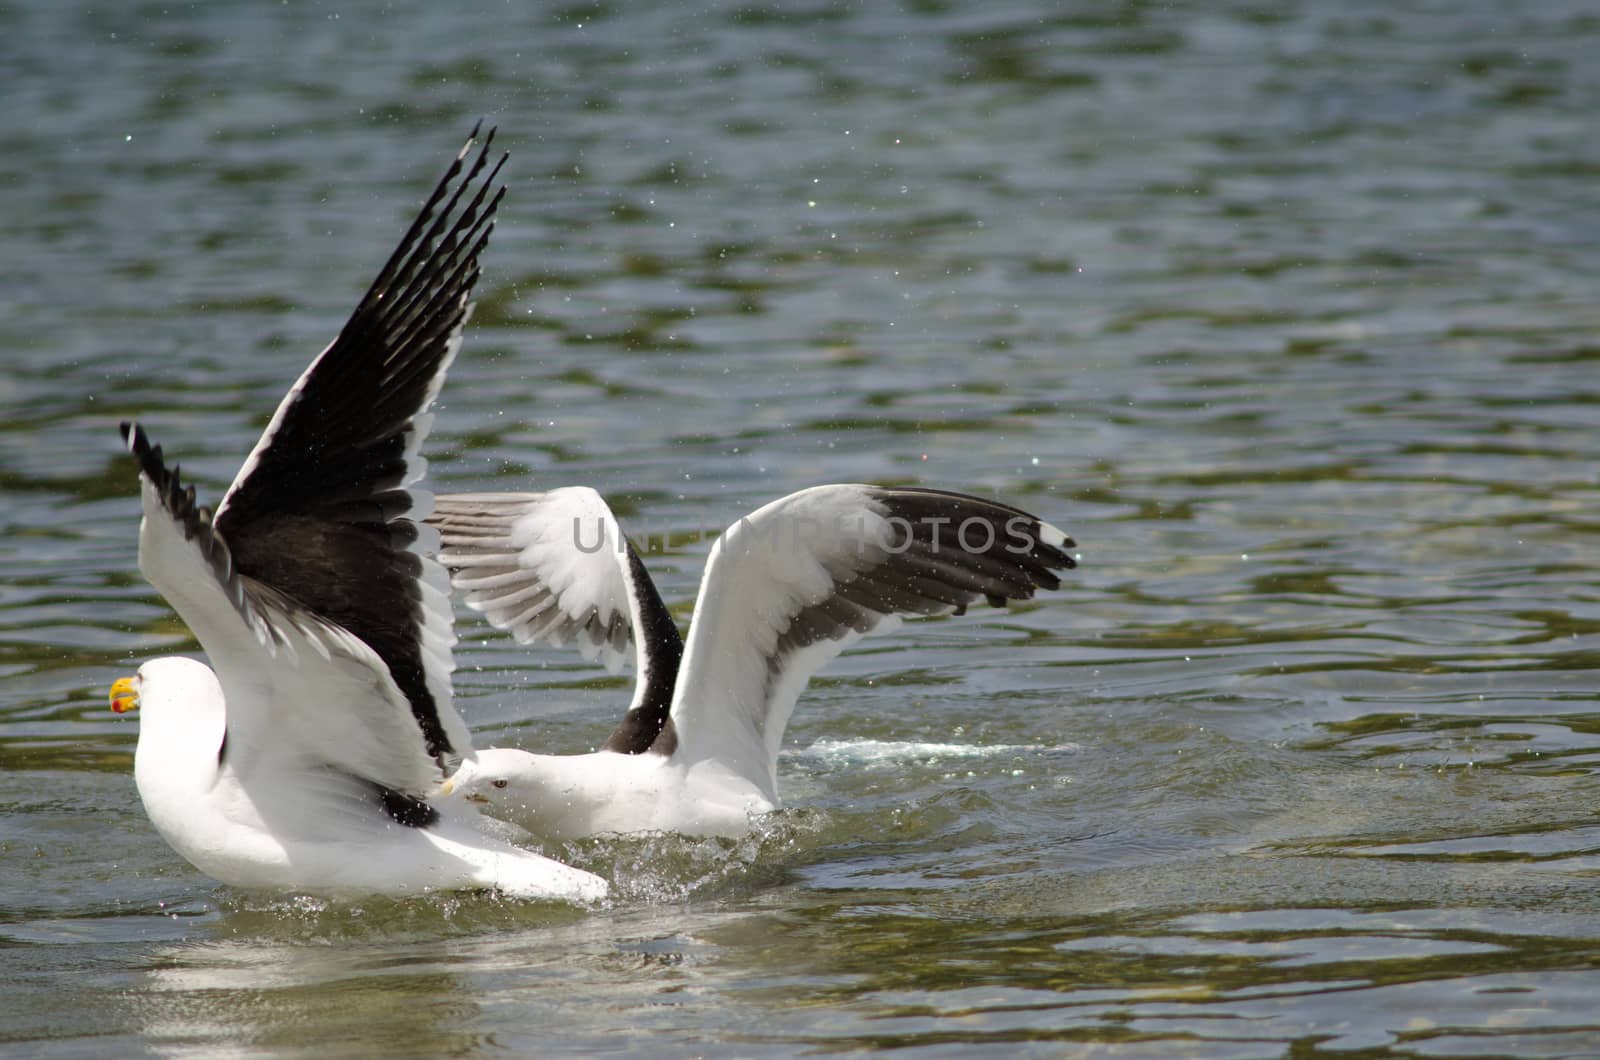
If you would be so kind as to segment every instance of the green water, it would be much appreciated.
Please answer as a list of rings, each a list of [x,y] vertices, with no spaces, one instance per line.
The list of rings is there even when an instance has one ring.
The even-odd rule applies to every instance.
[[[593,1051],[744,1056],[898,1048],[939,1056],[980,1046],[1039,1056],[1600,1055],[1600,559],[1599,197],[1600,17],[1585,4],[1406,3],[631,5],[355,9],[239,3],[85,11],[32,2],[0,6],[0,187],[4,187],[0,367],[0,1048],[17,1055],[525,1055]],[[615,880],[618,902],[594,914],[468,897],[343,905],[228,890],[182,864],[146,823],[130,774],[136,722],[109,714],[104,690],[141,660],[194,644],[135,568],[136,484],[114,424],[136,414],[216,499],[295,375],[338,327],[450,153],[481,114],[512,153],[509,188],[470,329],[428,446],[433,484],[448,490],[595,485],[643,544],[666,600],[686,623],[711,533],[764,502],[819,481],[911,482],[1001,495],[1073,532],[1083,559],[1065,590],[1012,610],[907,625],[838,659],[800,702],[779,770],[788,808],[748,841],[596,840],[550,851]],[[464,618],[456,687],[478,742],[580,752],[605,738],[629,687],[563,652],[530,653]]]

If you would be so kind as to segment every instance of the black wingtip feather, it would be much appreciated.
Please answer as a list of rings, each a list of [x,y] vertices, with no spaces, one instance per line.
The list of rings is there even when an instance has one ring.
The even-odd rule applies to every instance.
[[[154,482],[159,483],[163,469],[162,452],[160,446],[152,446],[146,434],[135,421],[121,421],[119,430],[126,446],[137,462],[142,472]]]
[[[874,490],[874,494],[892,518],[912,536],[912,566],[948,567],[938,559],[942,550],[945,559],[958,559],[966,570],[959,573],[956,582],[981,593],[988,601],[1030,598],[1037,589],[1056,590],[1061,584],[1054,571],[1075,569],[1077,562],[1065,549],[1076,546],[1074,539],[1063,534],[1059,545],[1045,540],[1045,522],[1035,515],[999,501],[927,487],[902,487]],[[975,539],[982,546],[974,548],[966,533],[975,525],[984,529]],[[916,561],[925,548],[931,552],[923,564]]]
[[[150,482],[167,513],[181,529],[186,540],[197,542],[202,555],[211,568],[213,575],[241,614],[249,613],[243,587],[236,577],[233,553],[214,529],[212,509],[198,504],[194,486],[183,484],[180,465],[165,466],[162,446],[152,444],[147,434],[136,422],[125,421],[120,424],[121,434],[143,477]]]
[[[135,422],[125,421],[120,424],[121,433],[143,476],[150,481],[161,498],[163,505],[184,530],[185,536],[190,539],[202,534],[210,536],[211,510],[197,504],[194,486],[182,484],[180,465],[173,465],[170,469],[165,465],[162,447],[151,443],[143,429]]]
[[[868,488],[888,519],[892,530],[877,562],[856,570],[835,584],[835,597],[799,608],[791,616],[768,660],[769,672],[776,674],[789,654],[815,643],[870,631],[884,615],[966,614],[969,605],[981,599],[996,608],[1033,597],[1039,589],[1056,590],[1061,584],[1054,571],[1074,568],[1075,559],[1063,550],[1074,543],[1062,533],[1059,546],[1046,540],[1045,523],[1033,514],[997,501],[926,487]],[[1050,538],[1061,533],[1051,526]]]

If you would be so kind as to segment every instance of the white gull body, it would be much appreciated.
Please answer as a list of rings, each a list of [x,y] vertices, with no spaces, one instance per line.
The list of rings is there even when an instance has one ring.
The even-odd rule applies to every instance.
[[[414,484],[426,468],[418,450],[432,420],[427,412],[456,353],[500,194],[486,156],[492,133],[469,164],[469,140],[340,334],[295,382],[215,512],[202,507],[138,425],[122,425],[143,483],[139,568],[192,629],[212,665],[179,656],[153,660],[112,687],[113,709],[142,711],[134,777],[148,816],[164,840],[202,872],[238,887],[350,896],[487,888],[520,897],[587,902],[606,896],[605,880],[494,838],[472,805],[430,802],[448,767],[472,759],[471,741],[451,699],[452,636],[447,574],[432,557],[437,537],[418,522],[433,498]]]
[[[756,818],[780,806],[776,760],[796,700],[814,674],[850,643],[896,626],[902,616],[960,612],[977,599],[997,605],[1060,586],[1055,572],[1075,566],[1068,535],[1028,513],[988,499],[926,488],[835,484],[806,489],[773,502],[729,526],[710,551],[686,645],[639,560],[599,494],[582,486],[535,494],[442,495],[429,522],[441,531],[441,558],[468,604],[524,642],[568,640],[616,667],[632,641],[638,673],[633,703],[602,749],[586,755],[544,755],[513,748],[488,748],[458,769],[443,790],[549,839],[654,831],[733,836],[748,832]]]

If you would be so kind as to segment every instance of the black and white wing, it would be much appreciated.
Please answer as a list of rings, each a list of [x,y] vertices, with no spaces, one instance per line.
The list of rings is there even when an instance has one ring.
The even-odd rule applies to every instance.
[[[438,496],[428,523],[440,532],[440,561],[448,568],[453,586],[469,606],[522,643],[576,644],[586,659],[600,658],[613,673],[620,669],[632,649],[637,670],[635,695],[627,713],[604,747],[624,753],[640,753],[653,745],[666,722],[682,652],[682,638],[640,559],[600,494],[588,487],[568,487],[541,493],[481,493]]]
[[[867,633],[891,629],[902,616],[960,612],[979,599],[997,606],[1060,586],[1055,572],[1075,567],[1070,537],[1027,512],[991,500],[925,488],[882,488],[865,485],[825,485],[794,493],[762,508],[731,526],[713,546],[699,593],[671,713],[680,758],[688,763],[715,759],[755,783],[776,803],[776,759],[795,701],[817,669]]]
[[[431,424],[428,409],[456,352],[502,189],[492,188],[505,157],[490,165],[491,132],[474,158],[469,139],[340,333],[293,385],[213,516],[199,505],[136,425],[124,424],[124,435],[140,465],[145,499],[139,565],[195,632],[229,695],[229,751],[295,746],[314,760],[318,754],[397,792],[419,794],[431,789],[450,755],[470,754],[470,738],[450,699],[451,622],[446,575],[433,558],[434,543],[416,520],[430,508],[431,496],[413,485],[426,468],[418,449]]]
[[[406,699],[377,654],[363,642],[273,587],[241,573],[207,509],[196,504],[195,494],[137,424],[123,424],[124,437],[141,470],[142,516],[139,553],[140,569],[190,627],[201,644],[227,696],[227,728],[221,744],[230,763],[242,771],[279,768],[286,760],[313,774],[319,766],[378,787],[400,812],[426,813],[428,807],[415,801],[442,777],[439,765],[428,753]]]

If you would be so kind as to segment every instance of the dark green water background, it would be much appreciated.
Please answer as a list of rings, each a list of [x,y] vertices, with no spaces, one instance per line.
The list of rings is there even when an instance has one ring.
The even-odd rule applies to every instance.
[[[20,1055],[527,1055],[585,1051],[770,1056],[891,1046],[934,1057],[982,1046],[1041,1056],[1600,1055],[1600,494],[1600,61],[1600,8],[1577,2],[624,4],[130,4],[98,9],[23,0],[0,6],[0,1050]],[[616,879],[620,901],[593,915],[472,898],[339,905],[230,891],[179,862],[147,825],[130,774],[136,722],[109,714],[104,689],[141,660],[194,644],[135,568],[136,484],[114,424],[137,415],[216,499],[289,383],[340,324],[445,161],[480,114],[512,152],[510,186],[471,327],[429,443],[434,483],[449,489],[597,486],[642,541],[669,604],[687,622],[709,533],[771,498],[820,481],[912,482],[998,494],[1075,533],[1084,563],[1065,591],[1019,609],[909,625],[838,660],[800,703],[779,771],[790,808],[750,841],[599,840],[552,852]],[[628,687],[563,652],[532,654],[466,620],[458,660],[462,710],[481,742],[578,752],[603,739]]]

